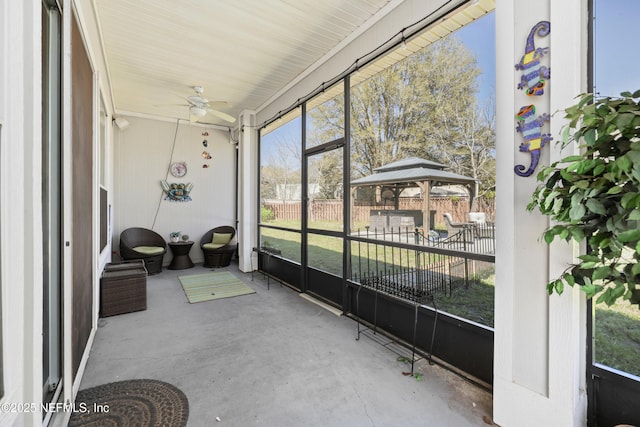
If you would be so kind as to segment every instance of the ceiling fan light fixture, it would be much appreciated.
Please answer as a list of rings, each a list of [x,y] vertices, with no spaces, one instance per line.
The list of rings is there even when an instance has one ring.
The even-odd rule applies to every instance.
[[[189,96],[188,99],[191,103],[196,104],[205,104],[209,102],[209,100],[198,95],[194,96]]]
[[[207,113],[207,111],[203,108],[198,107],[196,106],[192,106],[190,109],[190,114],[197,117],[202,117],[206,115]]]

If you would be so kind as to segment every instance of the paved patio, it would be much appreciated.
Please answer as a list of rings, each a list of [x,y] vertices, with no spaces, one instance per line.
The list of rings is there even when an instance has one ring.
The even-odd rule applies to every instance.
[[[101,319],[82,384],[81,389],[120,380],[146,378],[163,380],[178,387],[186,394],[190,406],[189,427],[220,425],[235,426],[431,426],[446,427],[484,426],[491,417],[491,395],[447,370],[422,360],[416,363],[415,371],[423,375],[422,381],[402,374],[411,367],[398,360],[398,353],[365,336],[356,342],[356,322],[344,316],[339,316],[303,298],[296,292],[271,280],[270,290],[261,274],[242,274],[233,263],[228,269],[255,290],[255,294],[194,304],[188,303],[176,276],[205,273],[211,270],[198,265],[193,269],[176,271],[166,270],[148,279],[148,310]]]

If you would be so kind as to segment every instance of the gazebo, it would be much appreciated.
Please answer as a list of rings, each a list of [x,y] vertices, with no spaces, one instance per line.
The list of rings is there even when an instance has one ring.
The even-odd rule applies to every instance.
[[[477,180],[472,178],[444,170],[446,165],[416,157],[410,157],[375,168],[373,174],[352,181],[350,195],[353,204],[357,188],[367,186],[390,189],[393,193],[394,209],[399,211],[399,195],[405,188],[419,187],[423,196],[422,221],[425,231],[430,229],[430,192],[432,187],[454,184],[464,186],[469,191],[471,210],[474,210],[475,200],[477,189]]]

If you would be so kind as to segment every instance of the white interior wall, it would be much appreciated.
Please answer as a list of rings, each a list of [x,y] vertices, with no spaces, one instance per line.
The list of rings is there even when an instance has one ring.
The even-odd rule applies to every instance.
[[[113,210],[114,214],[113,251],[119,251],[119,235],[125,228],[140,227],[153,229],[169,242],[169,232],[177,231],[188,235],[195,243],[189,254],[194,262],[203,262],[203,255],[198,243],[203,234],[212,228],[222,225],[235,226],[235,146],[230,143],[229,133],[197,125],[191,125],[182,120],[179,125],[174,122],[127,116],[130,126],[124,130],[115,129],[114,172],[115,189]],[[164,178],[170,183],[193,183],[191,194],[192,202],[176,202],[166,201],[160,183]],[[175,178],[169,172],[170,163],[184,160],[187,164],[187,174],[181,178]],[[171,261],[170,249],[164,259],[165,266]],[[212,160],[203,159],[203,151],[210,152]],[[205,148],[202,143],[206,138],[209,146]],[[210,136],[201,135],[206,130]],[[202,168],[207,163],[210,168]]]

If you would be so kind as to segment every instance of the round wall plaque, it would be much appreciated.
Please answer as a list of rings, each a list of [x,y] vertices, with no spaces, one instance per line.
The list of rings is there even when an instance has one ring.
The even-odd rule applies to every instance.
[[[186,175],[187,171],[187,169],[186,162],[174,162],[173,164],[172,162],[170,169],[170,173],[175,177],[182,177]]]

